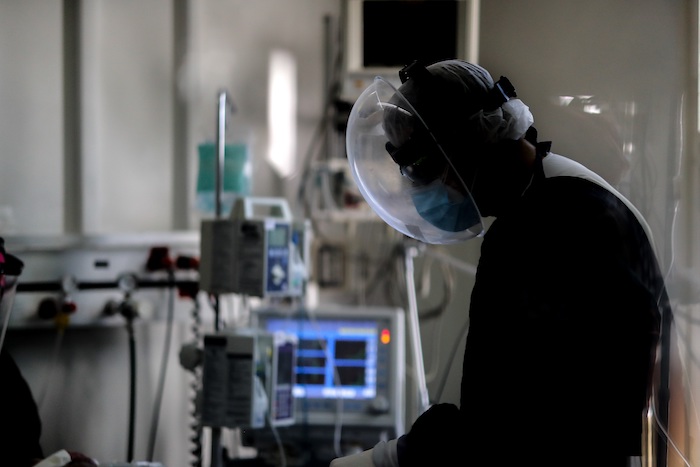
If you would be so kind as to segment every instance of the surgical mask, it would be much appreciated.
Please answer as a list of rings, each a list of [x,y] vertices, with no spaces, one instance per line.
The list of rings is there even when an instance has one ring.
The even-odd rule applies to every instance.
[[[438,179],[428,184],[413,189],[411,196],[417,210],[421,217],[439,229],[449,232],[458,232],[463,231],[481,222],[480,216],[474,204],[469,195],[465,195],[446,185]]]

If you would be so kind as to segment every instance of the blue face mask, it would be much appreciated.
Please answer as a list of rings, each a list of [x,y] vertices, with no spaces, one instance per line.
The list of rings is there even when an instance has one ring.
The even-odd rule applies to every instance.
[[[481,222],[480,216],[474,204],[468,195],[464,195],[437,180],[413,190],[412,199],[420,216],[434,226],[444,231],[453,232],[463,231]]]

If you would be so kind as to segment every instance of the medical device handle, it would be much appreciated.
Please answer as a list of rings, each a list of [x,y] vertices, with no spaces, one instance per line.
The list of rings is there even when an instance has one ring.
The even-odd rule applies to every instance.
[[[231,219],[268,219],[272,218],[279,219],[286,221],[292,221],[292,216],[290,207],[286,199],[278,197],[252,197],[248,196],[237,199],[231,212]],[[261,210],[258,208],[265,208],[264,213],[260,214]]]

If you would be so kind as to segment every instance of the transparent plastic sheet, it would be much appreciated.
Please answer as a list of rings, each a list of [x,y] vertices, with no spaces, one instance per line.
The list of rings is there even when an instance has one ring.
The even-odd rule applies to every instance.
[[[640,96],[614,100],[600,95],[571,95],[551,96],[547,107],[535,123],[543,140],[553,140],[553,151],[580,162],[600,175],[636,206],[648,223],[670,301],[670,313],[663,314],[644,437],[642,466],[695,466],[699,460],[693,458],[700,432],[697,380],[699,368],[697,337],[693,336],[700,314],[700,281],[697,274],[682,264],[691,258],[684,252],[683,234],[693,221],[693,213],[683,209],[688,195],[684,167],[688,162],[683,135],[684,122],[682,97],[659,106],[658,97]]]
[[[3,346],[11,315],[17,284],[18,276],[4,276],[4,283],[0,287],[0,293],[2,294],[0,297],[0,351],[2,351]]]

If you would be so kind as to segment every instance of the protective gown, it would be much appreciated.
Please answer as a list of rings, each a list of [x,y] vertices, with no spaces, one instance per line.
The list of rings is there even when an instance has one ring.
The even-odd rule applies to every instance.
[[[661,313],[669,312],[668,297],[646,224],[630,204],[599,177],[573,161],[551,153],[542,160],[531,185],[512,209],[498,216],[484,236],[469,312],[470,326],[464,355],[460,408],[450,404],[436,404],[415,422],[408,434],[398,440],[398,457],[401,467],[442,465],[625,466],[629,456],[640,456],[643,425],[656,354]]]

